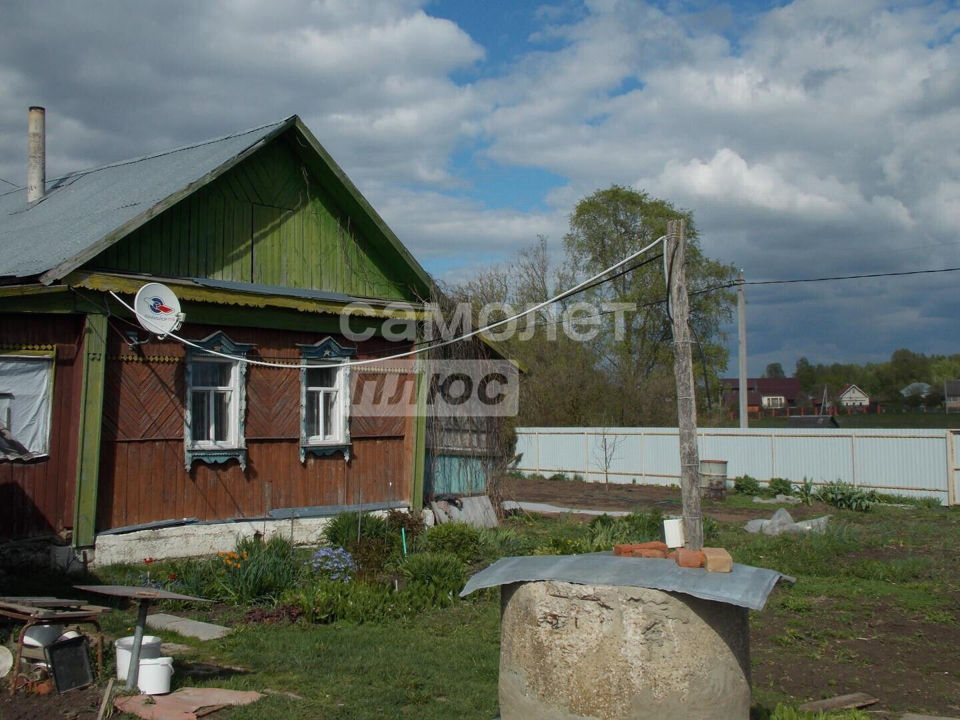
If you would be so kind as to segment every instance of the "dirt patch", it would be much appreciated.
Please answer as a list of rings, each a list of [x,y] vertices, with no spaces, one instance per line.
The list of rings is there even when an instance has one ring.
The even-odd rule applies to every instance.
[[[561,507],[584,509],[625,511],[659,509],[666,514],[673,513],[680,514],[681,494],[678,488],[648,485],[587,483],[581,480],[556,480],[528,477],[509,477],[504,480],[502,492],[505,500],[546,503]],[[732,507],[724,502],[704,500],[702,507],[704,513],[721,522],[746,522],[751,519],[771,517],[777,506],[757,503],[755,507]],[[830,508],[822,503],[815,503],[809,506],[801,504],[788,507],[789,511],[795,519],[804,519],[830,513]]]
[[[921,618],[908,616],[901,608],[881,602],[858,612],[841,612],[827,599],[806,616],[784,611],[755,613],[751,617],[751,647],[754,691],[785,695],[799,702],[855,692],[865,692],[879,699],[880,703],[869,708],[883,718],[898,718],[903,711],[923,712],[952,717],[960,714],[960,625],[928,622]]]
[[[103,689],[95,685],[82,689],[72,690],[60,695],[54,691],[46,695],[37,695],[21,690],[11,695],[7,678],[3,678],[0,693],[0,717],[4,720],[96,720],[97,715],[102,697]]]

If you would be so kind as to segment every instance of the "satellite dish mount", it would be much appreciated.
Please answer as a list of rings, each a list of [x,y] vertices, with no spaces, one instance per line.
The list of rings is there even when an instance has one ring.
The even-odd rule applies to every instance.
[[[168,334],[176,331],[181,325],[185,318],[185,314],[181,310],[179,300],[171,289],[160,283],[148,283],[140,288],[135,297],[134,306],[136,317],[140,325],[149,332],[156,334],[161,340]]]

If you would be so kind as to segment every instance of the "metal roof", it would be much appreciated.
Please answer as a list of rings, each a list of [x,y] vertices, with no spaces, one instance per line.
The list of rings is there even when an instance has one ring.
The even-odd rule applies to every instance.
[[[0,195],[0,277],[28,278],[43,274],[74,259],[83,262],[100,250],[99,243],[122,227],[152,218],[151,211],[170,197],[190,190],[210,175],[232,165],[248,150],[292,124],[296,117],[190,146],[75,173],[47,182],[45,197],[32,204],[27,204],[25,188]]]
[[[703,569],[680,568],[673,560],[625,558],[615,556],[610,552],[560,556],[528,556],[503,558],[471,577],[459,595],[463,597],[479,589],[520,582],[551,580],[590,585],[625,586],[642,587],[686,594],[703,599],[731,604],[760,611],[781,574],[776,571],[735,563],[731,573],[710,573]]]

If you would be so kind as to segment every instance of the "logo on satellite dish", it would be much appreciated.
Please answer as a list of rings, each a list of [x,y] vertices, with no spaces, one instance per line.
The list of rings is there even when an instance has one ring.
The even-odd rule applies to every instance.
[[[177,330],[183,321],[185,316],[181,311],[179,300],[171,289],[161,283],[148,283],[138,290],[134,303],[137,319],[141,326],[150,332],[163,337]]]
[[[149,309],[156,314],[169,314],[175,312],[173,308],[164,304],[163,298],[155,296],[150,299]]]

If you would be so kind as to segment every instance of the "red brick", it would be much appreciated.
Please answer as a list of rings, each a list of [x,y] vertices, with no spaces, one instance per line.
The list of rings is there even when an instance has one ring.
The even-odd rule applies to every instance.
[[[632,551],[632,557],[651,558],[657,558],[662,559],[666,557],[666,553],[664,551],[657,549],[636,549]]]
[[[689,568],[701,568],[705,563],[705,559],[704,554],[700,551],[691,550],[686,548],[678,548],[676,556],[676,562],[679,566]]]

